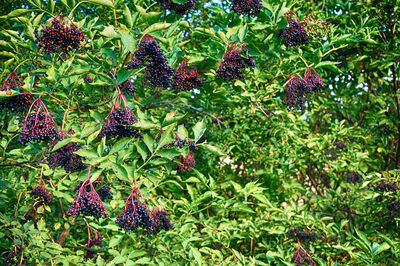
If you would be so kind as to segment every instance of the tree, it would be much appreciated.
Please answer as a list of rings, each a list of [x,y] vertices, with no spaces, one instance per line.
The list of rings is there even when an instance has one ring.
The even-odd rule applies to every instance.
[[[399,40],[398,21],[400,1],[310,1],[300,4],[294,1],[235,1],[230,2],[87,0],[37,1],[12,1],[3,12],[0,36],[1,86],[0,95],[0,178],[3,188],[0,198],[1,253],[3,262],[11,264],[163,264],[167,263],[198,264],[310,264],[393,264],[399,260],[397,223],[400,216],[398,196],[398,166],[400,161]]]

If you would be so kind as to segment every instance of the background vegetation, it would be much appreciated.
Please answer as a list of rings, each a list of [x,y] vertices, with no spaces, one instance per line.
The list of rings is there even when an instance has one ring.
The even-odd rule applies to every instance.
[[[399,260],[399,226],[400,204],[389,205],[398,199],[398,190],[376,190],[382,179],[398,186],[400,155],[400,106],[399,91],[400,37],[398,21],[400,4],[399,0],[345,1],[263,1],[261,12],[253,18],[234,14],[226,1],[200,1],[186,16],[164,11],[159,2],[146,0],[41,0],[17,1],[3,0],[0,29],[0,78],[3,82],[15,67],[24,61],[17,71],[24,83],[23,89],[37,96],[44,91],[42,98],[58,126],[75,133],[71,137],[85,148],[79,151],[96,176],[101,175],[110,185],[114,198],[104,204],[111,218],[97,220],[86,217],[87,222],[102,233],[105,244],[93,259],[84,259],[87,231],[83,218],[72,219],[65,214],[75,194],[74,187],[87,177],[87,170],[69,174],[59,167],[52,169],[40,158],[50,149],[44,144],[21,145],[17,140],[26,113],[16,114],[2,110],[0,117],[0,229],[0,253],[4,261],[14,245],[22,245],[23,251],[17,261],[27,265],[40,264],[130,265],[139,264],[197,264],[290,265],[299,243],[286,235],[294,227],[317,234],[316,240],[302,245],[318,265],[366,264],[396,264]],[[123,67],[131,57],[141,36],[146,33],[154,35],[171,66],[176,69],[184,57],[198,69],[204,84],[197,93],[153,89],[141,84],[143,71],[127,71]],[[169,213],[174,229],[150,237],[137,233],[123,233],[115,222],[133,185],[134,177],[146,200],[155,204],[161,201]],[[36,47],[34,32],[58,14],[69,15],[89,39],[84,50],[65,57],[43,55]],[[146,137],[139,139],[108,140],[97,138],[116,92],[115,87],[131,76],[135,77],[136,95],[127,100],[139,120],[136,125]],[[304,72],[311,64],[327,86],[314,94],[305,111],[288,111],[283,102],[288,75]],[[287,26],[284,13],[294,11],[301,20],[308,16],[326,21],[328,27],[322,37],[311,38],[309,45],[286,49],[277,35],[278,30]],[[258,66],[247,70],[245,80],[229,82],[215,77],[227,43],[236,40],[244,41]],[[177,172],[173,158],[188,150],[163,152],[154,136],[158,128],[166,129],[165,138],[170,141],[172,130],[183,132],[197,142],[198,150],[194,152],[196,167],[190,172]],[[47,187],[54,197],[53,203],[37,209],[37,221],[23,221],[33,202],[30,192],[38,181],[42,169]],[[350,182],[349,173],[360,173],[362,182]],[[116,72],[119,78],[111,78],[103,72]],[[82,80],[88,73],[93,80],[90,84]]]

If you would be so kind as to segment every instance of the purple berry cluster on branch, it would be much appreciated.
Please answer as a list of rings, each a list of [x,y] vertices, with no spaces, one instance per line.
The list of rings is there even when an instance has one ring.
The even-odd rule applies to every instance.
[[[308,67],[305,72],[305,75],[303,79],[299,74],[294,74],[289,77],[285,91],[286,95],[283,103],[291,110],[295,109],[302,110],[306,108],[306,102],[310,100],[313,93],[321,89],[324,85],[316,71],[312,68]]]
[[[119,85],[118,84],[118,88],[124,95],[133,96],[136,91],[136,88],[133,83],[131,79],[129,77],[129,79],[123,82]],[[117,75],[112,71],[110,72],[106,72],[108,76],[109,76],[112,78],[117,78]]]
[[[50,153],[47,159],[48,165],[53,169],[59,166],[63,167],[65,171],[70,173],[83,170],[88,167],[82,162],[83,158],[79,155],[74,153],[82,148],[77,143],[71,142],[66,145]]]
[[[37,141],[35,142],[44,141],[54,141],[60,139],[61,135],[53,119],[49,113],[45,105],[39,96],[32,104],[24,120],[22,129],[19,136],[18,141],[25,144],[31,141]]]
[[[185,14],[192,9],[194,9],[196,2],[196,0],[187,0],[187,2],[180,4],[175,3],[171,0],[157,0],[157,2],[161,4],[164,8],[170,11],[172,10],[176,12],[178,14]]]
[[[86,38],[83,33],[81,29],[74,24],[69,17],[63,15],[59,15],[50,21],[50,25],[39,31],[35,29],[36,42],[39,50],[46,54],[57,53],[62,53],[67,54],[70,52],[78,51],[82,50],[82,42],[86,40]],[[69,21],[70,25],[67,24],[66,17]]]
[[[101,199],[90,180],[90,167],[88,173],[88,178],[83,182],[70,206],[69,210],[67,211],[67,215],[75,217],[82,215],[83,217],[88,216],[92,216],[97,219],[101,217],[106,218],[108,217],[105,208]]]
[[[260,0],[232,0],[231,5],[231,7],[235,13],[236,13],[249,16],[258,14],[260,12],[262,5],[262,1]]]
[[[376,187],[375,189],[378,190],[386,191],[387,192],[391,191],[395,191],[399,190],[399,187],[397,185],[393,183],[388,180],[382,180]]]
[[[188,156],[182,156],[178,157],[179,164],[176,165],[178,170],[182,172],[187,172],[192,171],[196,163],[191,150],[190,149],[187,155]]]
[[[202,86],[203,85],[200,78],[197,70],[192,66],[188,66],[187,64],[188,60],[187,59],[183,59],[180,65],[176,71],[174,75],[173,82],[173,84],[172,84],[174,88],[183,91],[189,91],[193,89],[195,89]]]
[[[170,87],[172,83],[172,79],[174,72],[173,68],[169,66],[167,59],[161,50],[157,42],[152,35],[146,34],[140,40],[135,51],[133,59],[126,69],[145,67],[145,74],[143,82],[149,81],[151,88],[157,87],[161,87],[166,88]]]
[[[121,93],[119,93],[114,100],[110,111],[105,124],[103,126],[101,131],[100,136],[106,136],[107,139],[110,139],[114,137],[120,138],[123,137],[133,137],[137,138],[141,137],[140,132],[131,126],[137,122],[136,116],[133,113],[131,109],[127,106],[126,97]]]
[[[136,232],[140,230],[147,235],[154,234],[158,233],[161,229],[169,230],[173,228],[168,215],[165,209],[161,211],[155,208],[151,212],[143,199],[143,197],[139,189],[135,186],[132,190],[126,201],[122,211],[117,218],[116,222],[120,227],[126,231],[132,231]]]
[[[351,172],[347,177],[347,182],[350,183],[359,183],[363,181],[362,177],[359,173],[355,172]]]
[[[0,101],[0,112],[3,110],[7,110],[13,112],[19,113],[25,111],[32,104],[31,99],[31,95],[22,89],[21,94],[9,97]],[[23,86],[25,84],[21,80],[16,72],[12,71],[8,76],[1,87],[0,91],[5,91],[14,90],[18,88]]]
[[[113,199],[113,194],[109,185],[104,181],[102,177],[99,177],[92,183],[94,188],[101,199],[103,201],[107,199]],[[75,188],[75,191],[77,191],[82,187],[83,183],[84,182],[80,182]],[[86,190],[90,192],[90,188],[89,184],[86,184]]]
[[[293,263],[297,265],[298,266],[306,264],[304,263],[309,263],[310,265],[315,266],[317,265],[313,260],[307,251],[303,248],[301,244],[299,242],[298,248],[297,248],[291,261]]]
[[[289,12],[285,14],[285,16],[289,24],[288,28],[282,29],[278,32],[278,37],[283,39],[283,44],[288,48],[310,43],[310,39],[307,33],[307,32],[302,24],[299,20],[297,16],[294,12]]]
[[[38,183],[32,191],[32,195],[39,204],[39,205],[46,204],[48,205],[49,204],[52,202],[53,198],[52,196],[45,186],[45,184],[41,176],[38,182]]]
[[[88,230],[88,241],[86,247],[91,248],[94,246],[97,246],[102,247],[103,245],[103,239],[101,233],[97,230],[91,227],[87,224]],[[84,256],[86,259],[93,258],[96,254],[97,253],[91,250],[86,250]]]
[[[255,67],[255,63],[252,57],[248,55],[248,50],[245,44],[239,41],[230,41],[227,45],[223,56],[221,60],[219,68],[217,71],[217,76],[222,78],[228,81],[241,80],[245,78],[244,72],[246,67]]]

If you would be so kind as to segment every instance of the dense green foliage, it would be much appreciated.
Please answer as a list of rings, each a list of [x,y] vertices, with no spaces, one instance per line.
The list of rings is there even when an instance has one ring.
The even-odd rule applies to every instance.
[[[400,116],[399,73],[400,65],[399,0],[335,1],[284,1],[264,0],[260,13],[250,16],[234,14],[228,1],[199,2],[185,15],[167,11],[154,0],[41,0],[6,1],[0,17],[0,79],[2,84],[15,68],[24,86],[0,92],[0,103],[24,91],[30,92],[33,100],[40,96],[58,127],[68,133],[70,137],[54,146],[44,143],[21,144],[18,140],[27,111],[16,113],[6,108],[0,110],[0,261],[5,261],[10,252],[20,246],[23,250],[13,262],[27,265],[64,264],[76,265],[195,264],[289,265],[300,244],[318,265],[353,264],[362,265],[395,264],[400,261],[399,217],[400,207],[398,189],[378,189],[386,184],[398,187],[400,178]],[[176,70],[184,57],[198,70],[203,84],[196,92],[150,87],[148,82],[143,84],[144,68],[125,70],[144,34],[151,34],[159,44],[170,65]],[[91,182],[100,176],[111,188],[113,199],[103,201],[109,218],[69,217],[66,213],[75,195],[74,188],[88,177],[88,169],[70,173],[59,167],[52,169],[47,162],[50,151],[61,148],[71,141],[84,147],[77,152],[91,168]],[[136,185],[148,203],[168,210],[174,229],[153,235],[121,231],[115,220],[120,213],[131,190]],[[67,16],[82,30],[87,39],[82,50],[68,53],[43,54],[35,41],[35,29],[41,30],[60,14]],[[137,92],[132,96],[127,95],[127,103],[138,119],[134,127],[142,133],[142,138],[101,139],[101,131],[120,85],[132,77]],[[313,67],[326,85],[314,94],[304,110],[289,110],[284,103],[286,86],[290,75],[298,73],[302,76],[308,67]],[[295,12],[301,21],[308,16],[326,22],[326,27],[306,45],[286,49],[277,33],[288,25],[285,14],[290,11]],[[217,77],[217,70],[229,41],[242,41],[257,66],[246,68],[244,80],[227,81]],[[192,149],[196,164],[192,171],[179,171],[177,158],[188,154],[190,148],[164,148],[175,139],[173,131],[196,142],[197,150]],[[51,204],[38,206],[31,193],[41,176],[54,199]],[[88,236],[87,224],[102,233],[104,246],[95,248],[94,258],[86,259]],[[287,232],[296,227],[306,233],[317,233],[315,241],[298,241]],[[87,74],[93,81],[87,83]]]

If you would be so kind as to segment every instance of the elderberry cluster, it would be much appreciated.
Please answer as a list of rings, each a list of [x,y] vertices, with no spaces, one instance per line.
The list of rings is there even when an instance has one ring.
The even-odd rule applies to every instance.
[[[79,28],[71,22],[71,26],[68,26],[64,19],[67,18],[63,15],[59,15],[51,21],[51,25],[46,27],[39,32],[38,30],[35,30],[36,43],[38,43],[38,49],[47,54],[54,53],[62,52],[66,54],[73,51],[81,50],[82,48],[81,43],[86,39],[81,29]]]
[[[18,140],[20,143],[25,144],[31,141],[49,141],[56,140],[60,138],[60,134],[56,127],[55,123],[49,114],[45,114],[42,110],[38,113],[30,113],[26,119],[23,127],[20,133]]]
[[[113,194],[110,187],[102,178],[103,177],[99,177],[96,181],[93,182],[93,186],[99,196],[103,201],[107,199],[113,199]],[[75,188],[75,191],[78,191],[81,187],[83,183],[84,182],[80,182]],[[86,191],[90,191],[90,186],[88,185],[86,185]]]
[[[136,91],[136,88],[133,83],[131,79],[129,79],[122,83],[118,86],[120,90],[124,95],[133,96]]]
[[[88,242],[86,246],[89,248],[96,246],[102,247],[103,245],[103,241],[101,233],[98,231],[93,229],[94,231],[94,237],[92,238],[89,237]],[[96,252],[91,250],[86,250],[84,256],[86,259],[91,258],[93,258],[96,254]]]
[[[72,142],[67,144],[66,146],[60,148],[55,151],[51,152],[48,158],[48,163],[51,168],[54,169],[58,166],[62,166],[66,172],[74,172],[82,170],[88,168],[82,161],[83,158],[75,153],[77,151],[83,148],[76,143]]]
[[[317,234],[313,232],[307,231],[303,231],[296,227],[291,229],[287,232],[286,236],[291,239],[298,240],[303,244],[306,244],[310,242],[315,242],[315,241],[317,238]]]
[[[388,214],[393,217],[400,217],[400,199],[391,202],[387,204]]]
[[[262,5],[262,1],[260,0],[232,0],[231,5],[231,7],[235,13],[236,13],[249,16],[258,14],[260,12]]]
[[[320,91],[325,84],[321,81],[321,79],[319,75],[315,73],[316,74],[311,74],[307,75],[304,77],[304,81],[307,83],[310,88],[312,92],[316,92]]]
[[[289,19],[289,24],[288,28],[282,29],[278,32],[278,37],[283,39],[283,44],[288,48],[310,43],[310,39],[305,29],[302,24],[294,19]]]
[[[176,166],[178,170],[183,172],[186,171],[191,171],[195,165],[196,163],[192,153],[190,149],[186,157],[182,156],[178,157],[179,164],[176,165]]]
[[[38,185],[31,192],[33,196],[38,202],[43,203],[48,205],[49,204],[52,202],[53,198],[47,189],[43,186]]]
[[[173,226],[170,220],[167,212],[163,210],[154,210],[152,213],[154,223],[153,228],[153,234],[157,234],[159,232],[163,229],[167,231],[168,230],[172,230],[173,228]]]
[[[104,206],[102,201],[97,193],[91,186],[90,179],[84,182],[78,191],[77,194],[72,202],[70,207],[68,211],[67,210],[67,215],[71,216],[76,217],[80,215],[85,216],[92,216],[96,218],[104,217],[104,218],[108,217]],[[90,186],[89,191],[87,191],[86,183]]]
[[[100,136],[105,136],[109,139],[115,137],[121,138],[122,137],[135,137],[137,138],[141,136],[139,131],[131,127],[137,121],[135,116],[129,108],[116,108],[111,112],[110,112],[109,116],[106,122],[103,126],[101,131]]]
[[[362,176],[356,172],[351,172],[347,177],[347,182],[350,183],[358,183],[362,182]]]
[[[187,0],[187,2],[182,4],[177,4],[170,0],[157,0],[165,9],[169,10],[173,10],[177,13],[180,14],[184,14],[195,7],[196,1],[197,0]]]
[[[137,199],[128,198],[126,205],[123,208],[123,212],[117,217],[116,222],[119,226],[127,231],[136,231],[141,228],[145,234],[150,234],[154,229],[154,222],[153,217],[148,209],[146,205]]]
[[[158,44],[154,38],[149,35],[145,35],[139,44],[134,54],[134,57],[132,61],[127,67],[127,69],[138,68],[144,66],[146,71],[143,83],[149,80],[151,88],[159,86],[164,88],[168,88],[171,85],[174,72],[173,68],[168,65],[167,59],[161,50]]]
[[[9,97],[5,99],[0,102],[0,112],[3,110],[8,110],[15,113],[20,113],[26,111],[32,103],[31,99],[31,95],[25,91],[21,91],[21,94]]]
[[[255,62],[252,57],[248,55],[248,51],[246,47],[242,47],[242,49],[233,49],[228,52],[224,55],[223,60],[220,65],[217,71],[217,75],[222,78],[228,81],[241,80],[245,78],[244,71],[246,67],[255,67]]]
[[[182,91],[189,91],[203,85],[196,69],[192,66],[190,66],[190,67],[186,65],[186,60],[184,60],[176,71],[174,75],[173,82],[173,87]]]
[[[7,255],[4,262],[4,265],[20,265],[20,255],[22,254],[23,248],[21,245],[14,245],[12,249]]]
[[[345,143],[341,141],[337,141],[332,145],[336,146],[337,149],[340,150],[346,149],[347,147]]]
[[[375,189],[378,190],[382,190],[387,192],[391,191],[395,191],[399,190],[398,186],[387,180],[382,180],[376,187]]]
[[[288,109],[292,109],[291,110],[295,109],[302,110],[304,109],[306,105],[305,104],[308,99],[309,101],[311,89],[307,82],[303,79],[299,77],[296,76],[291,78],[285,90],[286,95],[283,104],[287,105]]]

